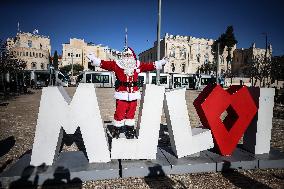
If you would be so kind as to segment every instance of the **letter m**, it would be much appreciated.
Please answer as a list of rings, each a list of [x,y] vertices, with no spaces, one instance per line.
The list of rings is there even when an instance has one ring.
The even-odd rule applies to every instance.
[[[39,166],[43,163],[50,165],[58,158],[59,150],[61,144],[63,128],[67,134],[73,134],[79,126],[83,138],[88,158],[90,163],[97,162],[110,162],[110,153],[108,149],[108,145],[105,132],[102,121],[96,96],[95,88],[93,84],[80,84],[77,89],[72,101],[66,92],[63,87],[51,87],[43,88],[42,93],[39,110],[35,135],[31,159],[31,165]]]

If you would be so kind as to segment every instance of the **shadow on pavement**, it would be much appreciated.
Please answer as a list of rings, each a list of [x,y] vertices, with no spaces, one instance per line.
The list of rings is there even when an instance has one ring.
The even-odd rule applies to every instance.
[[[255,189],[270,189],[270,187],[253,179],[246,176],[240,173],[236,170],[231,168],[231,163],[227,161],[225,161],[222,168],[221,174],[227,179],[234,185],[239,188],[248,189],[246,188]]]
[[[5,139],[0,141],[0,157],[1,157],[8,153],[13,146],[14,146],[16,141],[15,140],[14,136],[11,136]]]
[[[41,187],[41,189],[60,188],[64,188],[81,189],[82,187],[82,180],[76,177],[76,178],[71,179],[70,177],[70,173],[69,169],[62,167],[57,167],[54,172],[53,174],[53,178],[50,178],[44,181]],[[26,167],[23,171],[21,175],[21,178],[15,181],[10,184],[9,189],[23,188],[27,188],[31,189],[36,188],[38,187],[39,175],[40,174],[46,171],[48,167],[44,164],[41,164],[43,165],[37,167],[31,166]],[[35,171],[36,168],[36,172],[34,178],[33,180],[32,178],[33,172]]]
[[[147,177],[144,177],[144,179],[146,183],[149,187],[150,188],[174,188],[173,186],[175,185],[174,181],[173,181],[167,176],[166,175],[163,170],[161,166],[159,165],[153,167],[149,167],[149,170],[150,172]]]

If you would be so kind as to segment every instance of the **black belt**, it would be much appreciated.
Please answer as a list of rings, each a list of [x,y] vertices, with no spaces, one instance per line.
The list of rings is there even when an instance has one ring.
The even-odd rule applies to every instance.
[[[116,80],[115,84],[115,88],[117,88],[121,86],[128,87],[134,87],[138,86],[138,82],[125,82],[118,80]]]

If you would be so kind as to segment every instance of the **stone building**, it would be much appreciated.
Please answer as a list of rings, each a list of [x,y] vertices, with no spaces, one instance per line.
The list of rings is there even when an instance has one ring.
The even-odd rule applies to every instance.
[[[213,39],[198,38],[190,36],[170,35],[167,32],[160,42],[160,51],[161,57],[168,57],[170,62],[164,66],[163,73],[183,73],[192,74],[197,73],[201,65],[209,63],[214,61],[214,58],[211,52],[211,47],[214,41]],[[153,47],[139,54],[139,60],[147,62],[148,61],[154,61],[158,58],[156,57],[157,49],[157,42],[155,42]],[[219,73],[224,73],[227,69],[228,71],[227,64],[230,69],[230,65],[226,61],[227,53],[226,48],[221,56],[220,54],[219,65]],[[236,48],[234,47],[232,51]]]
[[[18,32],[20,33],[17,33],[16,37],[7,39],[7,49],[12,52],[15,56],[17,58],[21,60],[26,61],[27,64],[25,69],[28,70],[47,70],[48,68],[49,62],[49,58],[51,50],[50,40],[48,36],[46,36],[35,34],[22,32]]]
[[[69,65],[73,63],[74,64],[79,64],[83,66],[84,70],[88,70],[88,59],[86,55],[90,52],[91,52],[95,53],[98,58],[105,60],[116,60],[119,53],[118,52],[111,49],[110,48],[99,45],[95,45],[92,43],[87,43],[82,39],[71,38],[69,43],[67,43],[63,44],[62,57],[62,62],[61,66]],[[96,66],[96,71],[102,71],[104,70]]]
[[[254,43],[253,43],[250,48],[245,49],[243,48],[239,49],[235,49],[233,53],[233,57],[232,68],[233,73],[237,74],[238,75],[242,75],[243,73],[243,69],[246,65],[251,63],[255,61],[264,61],[266,56],[268,61],[269,60],[270,60],[272,56],[272,45],[270,44],[267,49],[256,48],[256,44]]]

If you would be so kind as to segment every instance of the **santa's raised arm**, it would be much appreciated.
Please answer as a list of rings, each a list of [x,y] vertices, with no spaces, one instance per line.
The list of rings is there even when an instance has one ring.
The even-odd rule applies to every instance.
[[[92,66],[97,66],[102,68],[106,70],[115,72],[116,79],[115,88],[115,92],[114,97],[116,100],[116,111],[115,111],[113,124],[114,126],[113,137],[118,138],[121,131],[123,126],[125,126],[126,133],[125,134],[127,138],[133,138],[135,134],[134,126],[135,124],[135,120],[134,118],[137,104],[137,100],[141,98],[138,83],[138,74],[142,72],[152,71],[156,69],[160,70],[167,63],[166,59],[159,60],[154,62],[141,62],[137,59],[135,54],[133,50],[129,47],[122,52],[122,57],[116,61],[110,61],[102,60],[97,57],[92,53],[88,53],[87,57],[90,61]]]

